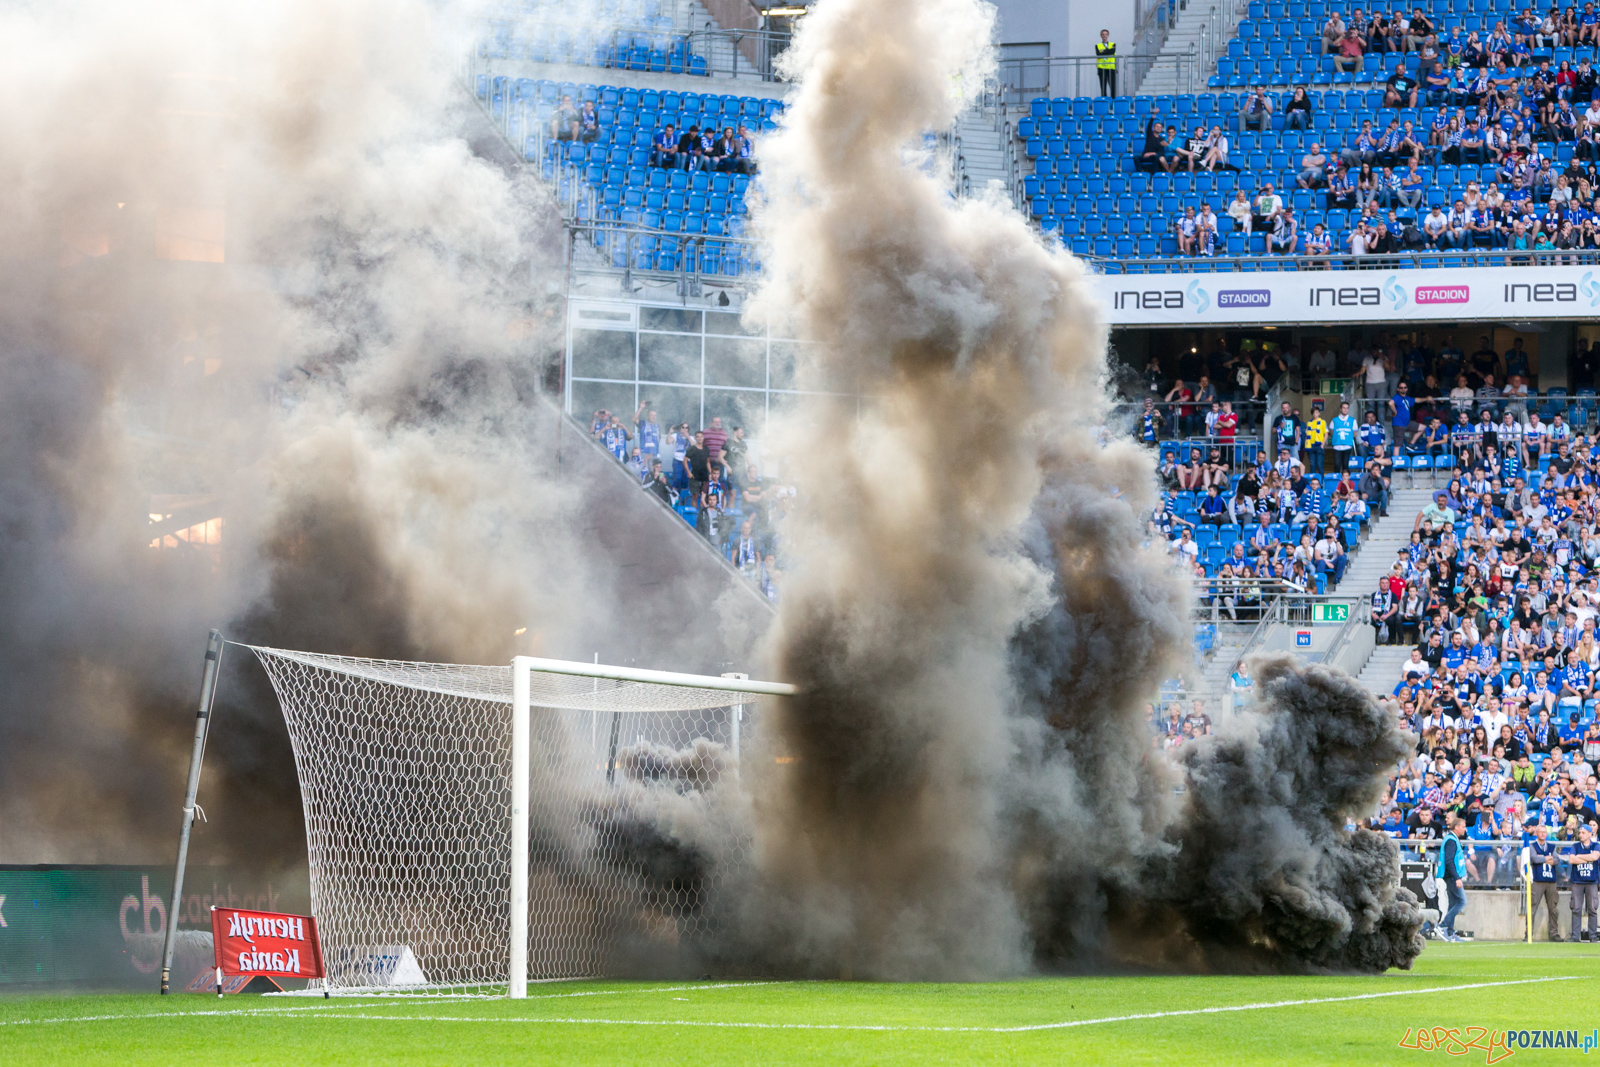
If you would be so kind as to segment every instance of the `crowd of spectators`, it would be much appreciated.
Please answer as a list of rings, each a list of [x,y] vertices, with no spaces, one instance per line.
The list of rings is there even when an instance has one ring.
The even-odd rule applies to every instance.
[[[1346,144],[1334,144],[1329,138],[1311,143],[1293,166],[1294,189],[1316,191],[1327,209],[1354,212],[1336,234],[1320,221],[1306,228],[1271,180],[1251,191],[1239,186],[1224,209],[1225,222],[1204,201],[1172,221],[1181,255],[1215,255],[1220,233],[1263,233],[1271,253],[1306,255],[1484,248],[1541,251],[1600,247],[1596,162],[1600,157],[1600,102],[1593,99],[1600,77],[1586,56],[1574,70],[1565,60],[1553,71],[1547,58],[1533,65],[1528,55],[1485,51],[1472,34],[1447,41],[1421,79],[1398,62],[1385,86],[1384,108],[1436,107],[1425,127],[1398,115],[1365,120]],[[1136,167],[1149,172],[1238,170],[1229,161],[1230,137],[1222,124],[1200,125],[1187,137],[1152,108]],[[1499,181],[1473,182],[1439,204],[1432,166],[1491,165]],[[1245,99],[1236,115],[1240,130],[1267,127],[1276,105],[1260,87]],[[1285,104],[1285,128],[1310,129],[1315,106],[1303,86]],[[1575,152],[1565,165],[1556,163],[1550,144],[1575,141]],[[1423,39],[1424,58],[1433,47],[1431,35]]]
[[[1595,721],[1594,688],[1600,653],[1595,627],[1600,611],[1600,478],[1600,455],[1595,438],[1573,433],[1535,442],[1508,409],[1498,442],[1486,442],[1468,474],[1453,482],[1418,517],[1414,534],[1370,597],[1370,619],[1380,641],[1414,645],[1390,691],[1403,724],[1419,737],[1416,754],[1398,768],[1377,824],[1400,837],[1437,837],[1447,817],[1464,817],[1469,838],[1518,838],[1535,823],[1545,825],[1553,839],[1570,840],[1597,821],[1595,764],[1600,763],[1600,728]],[[1488,845],[1468,847],[1468,859],[1479,881],[1508,881],[1515,868],[1510,852]],[[1495,453],[1516,464],[1511,472],[1492,473]]]
[[[668,123],[653,136],[650,154],[650,165],[667,169],[700,170],[747,174],[755,173],[756,165],[753,153],[753,144],[746,126],[724,126],[719,136],[713,126],[692,124],[680,133],[673,123]]]
[[[781,582],[781,532],[796,490],[761,474],[742,426],[725,427],[721,416],[713,416],[706,427],[694,431],[688,422],[663,428],[645,400],[629,418],[602,409],[593,412],[590,434],[650,492],[688,521],[709,543],[775,602]]]

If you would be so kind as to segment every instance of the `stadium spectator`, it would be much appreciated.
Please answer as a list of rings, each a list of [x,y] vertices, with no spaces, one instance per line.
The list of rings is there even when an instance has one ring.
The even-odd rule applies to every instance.
[[[710,480],[710,450],[706,447],[703,432],[697,432],[693,435],[692,443],[686,447],[683,461],[686,481],[692,499],[697,501],[703,499],[705,490]]]
[[[1351,146],[1342,150],[1340,154],[1342,160],[1347,167],[1362,167],[1376,162],[1378,158],[1379,144],[1379,136],[1374,132],[1372,120],[1364,118],[1360,130]]]
[[[1404,49],[1410,52],[1420,52],[1437,45],[1436,28],[1432,22],[1426,15],[1422,7],[1416,7],[1404,28]]]
[[[1270,229],[1277,214],[1284,205],[1282,198],[1275,192],[1273,182],[1267,181],[1263,186],[1252,207],[1252,227],[1265,230]]]
[[[1411,74],[1404,63],[1397,63],[1392,74],[1387,80],[1382,107],[1416,108],[1419,85],[1417,78]]]
[[[1354,28],[1348,28],[1340,40],[1331,60],[1339,72],[1354,72],[1360,69],[1367,46],[1366,40],[1358,34]]]
[[[1205,160],[1209,147],[1209,139],[1204,125],[1197,125],[1192,134],[1176,151],[1177,162],[1186,165],[1190,174]]]
[[[1292,207],[1286,205],[1274,213],[1271,237],[1272,251],[1291,256],[1297,252],[1299,240],[1298,223],[1294,216]]]
[[[651,166],[675,170],[678,166],[678,143],[679,137],[674,124],[668,123],[653,138],[649,161]]]
[[[1270,122],[1273,110],[1273,101],[1263,88],[1257,87],[1246,100],[1238,112],[1241,134],[1249,129],[1264,130],[1270,128]]]
[[[577,141],[580,136],[580,116],[569,93],[562,96],[560,104],[553,113],[550,122],[551,138],[561,141]]]
[[[1206,170],[1214,172],[1219,169],[1228,170],[1238,170],[1228,163],[1229,142],[1225,132],[1220,125],[1213,125],[1207,139],[1205,151],[1201,161]]]
[[[1301,160],[1301,168],[1297,181],[1301,189],[1315,189],[1324,184],[1328,157],[1322,150],[1320,143],[1313,142]]]
[[[1226,213],[1228,217],[1232,218],[1235,226],[1248,236],[1252,231],[1253,221],[1251,206],[1244,189],[1240,187],[1235,189],[1234,199],[1228,204]]]
[[[1165,172],[1171,169],[1167,162],[1165,131],[1159,119],[1159,107],[1153,104],[1145,126],[1144,141],[1143,147],[1135,160],[1135,169],[1152,173],[1158,170]]]
[[[691,171],[700,170],[703,151],[700,128],[697,124],[692,124],[679,138],[675,160],[681,169]]]
[[[578,119],[580,128],[579,139],[586,144],[591,144],[598,140],[600,132],[598,113],[592,100],[584,100]]]
[[[729,435],[723,427],[721,416],[714,416],[710,421],[710,426],[703,430],[699,436],[708,451],[708,464],[719,469],[724,466],[724,449]]]
[[[1312,101],[1303,86],[1296,86],[1284,110],[1285,128],[1289,130],[1308,130],[1312,127],[1314,119],[1314,110]]]
[[[634,429],[641,455],[646,458],[646,462],[659,457],[661,449],[661,431],[657,419],[657,413],[653,410],[646,412],[647,400],[642,400],[633,417]]]
[[[620,416],[609,415],[604,425],[594,434],[608,451],[620,462],[624,462],[628,454],[628,443],[633,436],[622,423]]]
[[[1324,54],[1335,54],[1344,38],[1348,28],[1339,11],[1333,10],[1329,14],[1321,29],[1321,36],[1322,50]]]
[[[737,148],[734,165],[730,168],[733,172],[748,175],[752,175],[758,172],[758,166],[754,156],[754,147],[753,140],[746,126],[742,124],[737,129]]]

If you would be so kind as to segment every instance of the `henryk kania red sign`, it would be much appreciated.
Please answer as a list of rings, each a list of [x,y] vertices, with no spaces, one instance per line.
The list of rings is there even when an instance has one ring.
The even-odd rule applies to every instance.
[[[216,907],[211,913],[216,964],[225,976],[246,975],[264,975],[284,977],[319,978],[324,976],[323,961],[314,917]]]

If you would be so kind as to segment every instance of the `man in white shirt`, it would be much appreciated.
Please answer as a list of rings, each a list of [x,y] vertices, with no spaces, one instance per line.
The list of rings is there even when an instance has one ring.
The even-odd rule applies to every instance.
[[[1368,353],[1362,361],[1361,369],[1364,377],[1366,399],[1383,399],[1387,394],[1387,371],[1384,358],[1381,351],[1375,350]]]
[[[1501,395],[1508,399],[1506,410],[1508,414],[1513,414],[1518,421],[1524,421],[1528,418],[1527,403],[1529,393],[1526,385],[1520,375],[1513,374],[1509,378],[1506,386]]]
[[[1352,256],[1364,256],[1367,252],[1370,235],[1366,224],[1363,220],[1346,238]]]
[[[1465,249],[1470,238],[1472,223],[1472,214],[1466,207],[1464,200],[1458,198],[1447,218],[1447,225],[1450,236],[1451,247]]]
[[[1451,247],[1448,222],[1439,205],[1434,205],[1430,213],[1424,218],[1422,227],[1425,237],[1426,245],[1431,248],[1440,249],[1447,249]]]
[[[1475,394],[1468,383],[1468,379],[1464,376],[1458,376],[1455,386],[1449,394],[1452,408],[1457,412],[1470,413],[1475,399]]]
[[[1191,567],[1197,559],[1199,546],[1192,538],[1190,530],[1185,526],[1181,531],[1178,539],[1169,543],[1169,550],[1179,555],[1181,560]]]

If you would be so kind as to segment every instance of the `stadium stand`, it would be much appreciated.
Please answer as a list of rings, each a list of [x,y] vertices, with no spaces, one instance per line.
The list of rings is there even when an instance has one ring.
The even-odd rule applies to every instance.
[[[1600,247],[1594,200],[1600,109],[1588,109],[1596,84],[1596,34],[1557,16],[1552,34],[1521,22],[1523,8],[1498,0],[1429,0],[1417,6],[1429,23],[1408,34],[1407,16],[1361,29],[1359,63],[1339,65],[1325,50],[1323,31],[1332,13],[1353,11],[1329,0],[1253,3],[1206,93],[1116,98],[1036,98],[1018,128],[1035,171],[1023,184],[1031,215],[1079,255],[1111,259],[1322,253],[1436,252],[1441,266],[1450,252],[1589,249]],[[1249,211],[1228,211],[1240,191]],[[1481,137],[1467,130],[1475,117]]]
[[[596,409],[588,426],[591,437],[636,478],[646,491],[658,497],[773,601],[777,599],[781,576],[781,532],[796,490],[760,473],[750,454],[741,426],[724,426],[722,418],[713,417],[707,427],[693,431],[688,423],[662,428],[655,419],[656,413],[642,406],[631,416]]]
[[[709,72],[706,58],[691,51],[690,38],[670,13],[664,11],[660,0],[604,0],[593,10],[576,11],[550,0],[524,0],[520,3],[501,3],[491,15],[491,27],[481,47],[483,56],[498,59],[526,59],[534,61],[707,77]]]
[[[776,100],[736,95],[663,91],[524,78],[480,76],[476,87],[480,99],[515,132],[527,161],[538,164],[546,181],[559,182],[563,200],[575,200],[575,221],[604,220],[645,231],[622,239],[599,229],[594,238],[602,247],[610,240],[613,267],[678,271],[685,255],[699,256],[701,273],[737,277],[755,268],[742,243],[717,241],[717,237],[738,238],[744,233],[745,195],[754,171],[748,132],[770,129],[782,105]],[[692,168],[678,158],[671,167],[651,158],[656,140],[670,126],[681,138],[693,126],[717,130]],[[552,123],[566,97],[581,110],[592,104],[593,125],[573,140],[551,135]],[[720,170],[711,160],[723,130],[733,130],[734,153]],[[705,235],[690,252],[677,235]],[[587,196],[571,197],[575,182]]]

